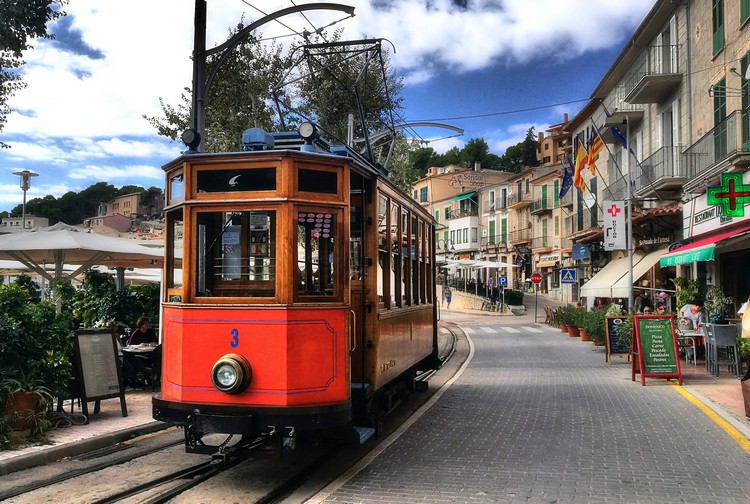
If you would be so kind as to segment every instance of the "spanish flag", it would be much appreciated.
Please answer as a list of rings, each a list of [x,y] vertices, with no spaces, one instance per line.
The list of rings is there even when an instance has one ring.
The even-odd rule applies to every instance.
[[[586,165],[588,160],[588,156],[586,150],[583,145],[583,143],[579,142],[577,151],[576,156],[575,166],[575,170],[573,178],[573,186],[585,191],[585,186],[582,175],[582,170]]]
[[[603,148],[603,143],[600,137],[596,132],[597,131],[592,131],[591,137],[589,141],[589,145],[587,162],[587,166],[592,175],[596,175],[595,165],[595,161],[599,153]]]

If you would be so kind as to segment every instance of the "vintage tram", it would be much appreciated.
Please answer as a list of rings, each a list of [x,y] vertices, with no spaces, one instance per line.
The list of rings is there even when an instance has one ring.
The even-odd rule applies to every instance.
[[[435,298],[434,219],[415,201],[394,186],[384,172],[349,147],[330,147],[315,135],[314,125],[305,122],[296,132],[270,134],[256,128],[244,132],[242,152],[211,154],[190,151],[166,165],[165,245],[166,253],[161,326],[163,357],[160,393],[153,397],[153,418],[185,427],[187,451],[207,451],[202,438],[207,433],[239,434],[248,439],[274,433],[289,436],[309,430],[356,427],[361,440],[377,425],[379,416],[403,390],[413,387],[416,374],[437,364],[437,306]]]

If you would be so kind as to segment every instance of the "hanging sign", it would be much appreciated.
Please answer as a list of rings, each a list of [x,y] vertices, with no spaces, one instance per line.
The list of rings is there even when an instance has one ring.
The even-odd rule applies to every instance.
[[[727,217],[745,217],[744,207],[746,203],[750,203],[750,184],[747,185],[743,184],[743,177],[741,173],[723,173],[721,176],[721,185],[707,188],[707,201],[708,205],[716,205],[721,207],[723,215]]]
[[[608,251],[617,250],[627,250],[625,218],[625,201],[619,201],[605,200],[603,203],[604,219],[603,232],[604,249]]]
[[[680,385],[682,385],[682,379],[680,365],[678,357],[678,349],[674,325],[674,319],[672,315],[654,315],[650,316],[634,316],[633,320],[638,366],[641,376],[641,384],[645,386],[645,378],[677,378]],[[635,366],[631,375],[634,382],[635,379]],[[633,367],[637,359],[633,359]]]

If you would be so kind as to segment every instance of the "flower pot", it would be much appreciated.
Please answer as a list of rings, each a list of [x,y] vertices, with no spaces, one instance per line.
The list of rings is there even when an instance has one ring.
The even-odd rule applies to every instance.
[[[567,333],[568,331],[567,325],[563,323],[560,323],[560,328],[562,333]]]
[[[581,341],[591,341],[591,337],[587,334],[583,328],[580,328],[579,330],[579,334]]]
[[[567,331],[568,329],[568,335],[572,337],[579,337],[580,333],[580,331],[579,327],[570,325],[572,326],[568,326]]]
[[[31,392],[16,392],[9,397],[3,405],[0,415],[9,419],[8,424],[13,430],[26,430],[32,428],[34,425],[33,417],[40,412],[39,403],[40,399],[38,394]]]

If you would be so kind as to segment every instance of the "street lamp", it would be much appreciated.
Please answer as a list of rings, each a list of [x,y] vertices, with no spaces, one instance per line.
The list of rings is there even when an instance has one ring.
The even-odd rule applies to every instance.
[[[26,231],[26,194],[30,186],[30,181],[31,177],[35,177],[39,175],[38,174],[29,170],[22,170],[24,171],[13,172],[13,175],[16,175],[20,177],[20,187],[23,192],[22,217],[22,225],[23,231]]]

